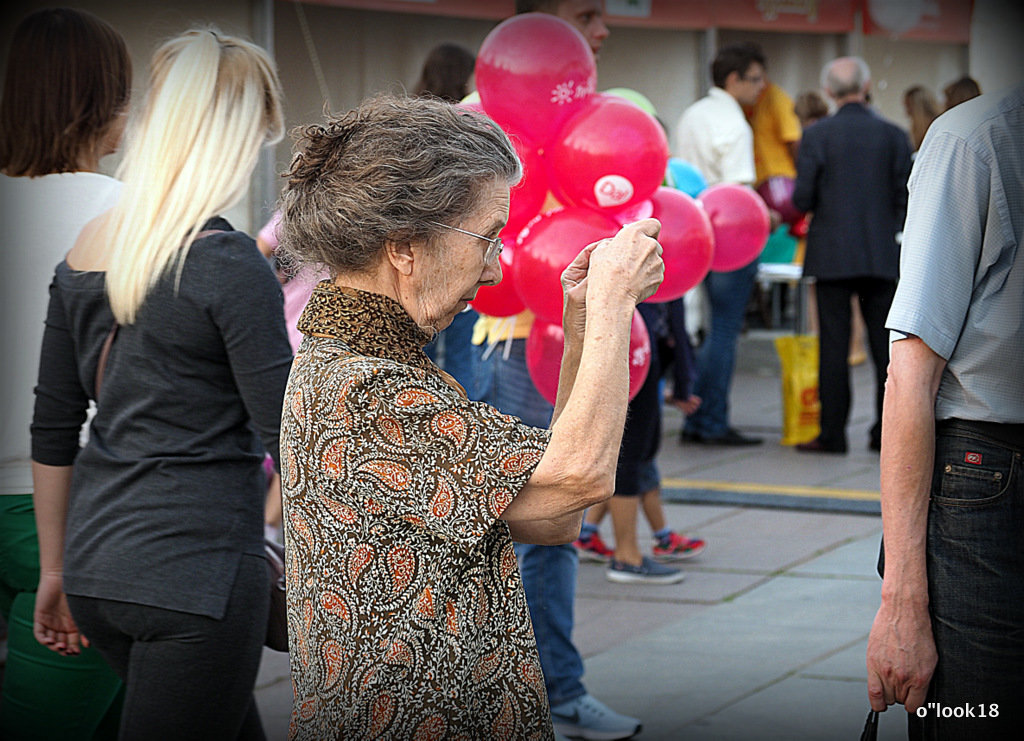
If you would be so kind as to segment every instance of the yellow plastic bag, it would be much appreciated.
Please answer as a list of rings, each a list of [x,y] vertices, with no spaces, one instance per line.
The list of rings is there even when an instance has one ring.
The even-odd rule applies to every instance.
[[[783,413],[783,434],[780,442],[784,445],[794,445],[815,439],[820,431],[820,406],[818,394],[818,366],[819,352],[818,337],[814,335],[790,335],[776,338],[775,343],[781,366]]]

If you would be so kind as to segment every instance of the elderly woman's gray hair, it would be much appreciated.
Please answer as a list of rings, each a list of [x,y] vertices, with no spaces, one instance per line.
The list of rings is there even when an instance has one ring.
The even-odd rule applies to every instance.
[[[363,271],[375,265],[387,241],[435,240],[441,230],[430,221],[456,225],[476,207],[483,185],[499,180],[512,187],[522,175],[521,164],[508,137],[491,119],[477,112],[429,98],[380,96],[368,99],[347,114],[303,129],[280,201],[279,250],[287,263],[325,265],[332,274]]]

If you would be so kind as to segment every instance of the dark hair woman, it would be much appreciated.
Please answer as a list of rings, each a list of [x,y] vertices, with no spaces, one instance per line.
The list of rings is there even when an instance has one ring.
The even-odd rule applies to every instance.
[[[113,205],[120,191],[120,182],[100,172],[100,159],[120,147],[132,81],[129,53],[123,37],[105,21],[85,11],[60,8],[34,11],[15,26],[9,49],[0,113],[0,219],[0,291],[7,309],[0,314],[0,345],[4,352],[4,381],[0,386],[0,523],[0,611],[8,623],[8,654],[0,713],[0,737],[5,739],[54,738],[84,739],[116,737],[123,684],[96,651],[89,648],[74,656],[57,657],[38,644],[32,634],[33,612],[40,575],[39,546],[33,501],[29,427],[49,286],[54,267],[71,248],[83,225]]]

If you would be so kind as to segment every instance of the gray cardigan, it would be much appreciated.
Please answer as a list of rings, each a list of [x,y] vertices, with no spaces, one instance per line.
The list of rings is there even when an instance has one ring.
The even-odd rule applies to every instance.
[[[228,230],[196,241],[187,255],[177,290],[173,271],[148,294],[134,324],[121,327],[111,350],[87,445],[79,451],[78,436],[94,386],[100,349],[114,321],[105,292],[105,273],[73,271],[64,261],[56,269],[44,335],[32,432],[32,460],[49,465],[74,465],[65,545],[64,586],[68,594],[137,603],[221,618],[243,553],[262,554],[262,527],[266,480],[261,464],[268,451],[277,462],[281,405],[292,356],[284,324],[282,292],[275,275],[248,235]],[[216,219],[206,227],[231,230],[226,221]]]

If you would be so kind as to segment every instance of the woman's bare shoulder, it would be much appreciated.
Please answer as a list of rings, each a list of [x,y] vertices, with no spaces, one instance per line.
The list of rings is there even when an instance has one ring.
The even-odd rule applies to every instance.
[[[110,212],[106,211],[85,224],[78,236],[75,243],[66,256],[67,265],[76,271],[105,271],[107,257],[100,237],[105,228]]]

